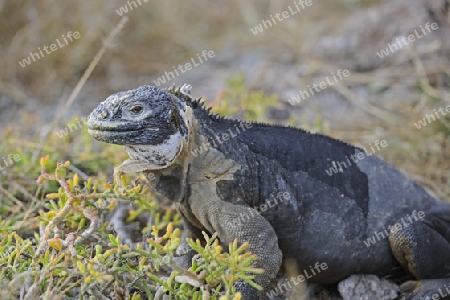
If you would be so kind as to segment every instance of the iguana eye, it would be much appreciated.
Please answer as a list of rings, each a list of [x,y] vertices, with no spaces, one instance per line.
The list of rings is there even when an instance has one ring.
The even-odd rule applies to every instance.
[[[129,109],[131,113],[132,112],[134,114],[138,114],[142,112],[143,111],[143,107],[140,105],[135,105],[133,106]]]

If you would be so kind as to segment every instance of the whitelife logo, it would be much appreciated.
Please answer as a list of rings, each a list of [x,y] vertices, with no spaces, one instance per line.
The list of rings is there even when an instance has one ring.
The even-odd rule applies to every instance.
[[[156,87],[157,86],[158,87],[175,78],[181,74],[177,71],[179,71],[184,74],[186,72],[190,70],[194,67],[196,67],[205,62],[208,61],[208,58],[212,58],[216,56],[213,50],[204,50],[200,56],[197,52],[197,61],[193,58],[191,58],[192,65],[189,61],[183,65],[179,64],[178,67],[173,66],[173,72],[171,71],[167,72],[167,70],[164,75],[160,77],[153,81]]]
[[[21,160],[21,158],[19,154],[10,154],[6,157],[8,158],[2,157],[3,161],[3,163],[0,162],[0,171],[5,169],[11,166],[17,162]]]
[[[348,156],[345,156],[346,160],[344,161],[338,162],[334,161],[331,163],[334,165],[327,170],[325,170],[328,175],[331,176],[334,174],[338,174],[339,172],[343,173],[346,168],[351,167],[352,163],[350,159],[355,163],[369,156],[373,155],[376,151],[372,145],[373,144],[369,143],[370,149],[371,147],[372,152],[368,152],[364,146],[363,148],[364,152],[359,151],[355,154],[351,154],[349,160]],[[386,140],[381,140],[383,141],[376,140],[374,144],[374,145],[378,150],[379,151],[381,150],[380,146],[384,148],[388,146],[388,144]]]
[[[423,34],[423,35],[420,34],[417,29],[415,29],[413,34],[408,35],[408,37],[402,36],[403,37],[398,37],[396,38],[396,42],[392,43],[389,43],[385,48],[378,52],[377,53],[378,57],[381,58],[385,57],[397,51],[405,46],[407,46],[417,40],[425,36],[430,33],[431,33],[432,30],[437,30],[439,27],[437,23],[435,22],[431,23],[427,22],[424,29],[422,25],[420,27]]]
[[[116,10],[116,13],[120,16],[122,16],[126,14],[130,11],[135,10],[133,9],[137,8],[143,4],[142,1],[143,2],[146,3],[150,1],[148,0],[142,0],[137,0],[135,1],[127,1],[127,5],[125,5]],[[136,3],[137,2],[139,3]]]
[[[296,14],[303,10],[312,5],[312,0],[301,0],[297,2],[294,2],[295,9],[293,9],[289,4],[288,9],[289,10],[286,10],[281,13],[276,13],[274,18],[274,15],[270,15],[270,20],[261,20],[261,23],[253,28],[250,29],[253,34],[256,35],[263,32],[264,30],[277,24],[277,19],[279,23],[280,22],[290,17],[291,16]]]
[[[339,81],[350,76],[350,71],[346,69],[342,70],[342,69],[336,70],[336,74],[335,75],[333,71],[331,74],[333,79],[332,81],[328,76],[325,77],[325,81],[320,82],[319,84],[315,83],[312,86],[308,85],[308,91],[304,91],[300,90],[299,91],[295,96],[290,99],[288,99],[288,102],[292,105],[298,104],[299,103],[303,100],[310,97],[316,93],[314,92],[318,93],[323,90],[333,85]]]
[[[447,115],[447,113],[450,113],[450,105],[447,105],[445,108],[445,112],[443,107],[440,107],[436,112],[436,109],[434,109],[434,115],[432,114],[425,114],[425,118],[421,119],[423,120],[418,120],[418,122],[414,123],[417,129],[421,129],[421,128],[426,126],[432,122],[437,121],[435,120],[440,119],[440,116],[444,116],[443,117]],[[438,112],[439,110],[439,114]]]
[[[59,38],[56,39],[56,43],[54,43],[49,46],[45,46],[41,49],[42,48],[38,47],[37,52],[30,52],[29,56],[21,61],[18,62],[21,67],[23,68],[29,65],[33,62],[42,58],[47,54],[50,54],[55,51],[67,45],[71,42],[80,38],[80,35],[78,31],[73,32],[73,34],[70,30],[66,35],[62,34],[62,39],[65,43],[61,42]]]

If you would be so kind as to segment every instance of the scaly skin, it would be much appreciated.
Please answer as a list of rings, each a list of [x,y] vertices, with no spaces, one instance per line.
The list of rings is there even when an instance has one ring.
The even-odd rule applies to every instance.
[[[416,285],[409,283],[403,287],[404,299],[415,299],[439,292],[440,287],[450,282],[450,205],[433,198],[419,186],[390,165],[375,156],[367,156],[330,177],[326,172],[334,162],[341,162],[360,153],[361,149],[331,138],[294,128],[230,120],[209,114],[202,103],[190,97],[190,86],[165,90],[147,86],[111,95],[91,113],[88,124],[91,135],[100,141],[123,145],[131,158],[117,168],[117,172],[142,172],[155,178],[150,182],[153,193],[162,200],[176,202],[184,219],[186,229],[183,237],[201,238],[200,232],[217,233],[224,245],[236,239],[240,242],[249,242],[249,248],[258,258],[254,266],[265,269],[264,274],[256,276],[255,281],[265,289],[261,294],[247,284],[237,284],[245,299],[263,299],[280,269],[282,259],[291,258],[296,260],[300,269],[311,274],[311,268],[321,264],[326,267],[316,271],[307,281],[322,284],[335,284],[354,274],[393,275],[400,268],[420,281]],[[384,232],[390,235],[369,246],[365,242],[377,232]],[[410,217],[412,224],[386,232],[386,228]],[[190,260],[188,255],[180,264],[187,266]],[[417,212],[422,212],[425,217],[418,219]]]

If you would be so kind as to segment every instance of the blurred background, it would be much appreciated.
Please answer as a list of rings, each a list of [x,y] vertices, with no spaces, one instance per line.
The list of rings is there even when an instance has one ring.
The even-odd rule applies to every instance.
[[[450,103],[450,17],[448,0],[320,0],[302,1],[305,5],[289,0],[267,1],[244,1],[232,0],[211,2],[204,0],[178,1],[112,0],[108,1],[0,0],[0,10],[4,16],[0,22],[0,157],[18,153],[22,158],[13,165],[0,171],[1,198],[9,194],[20,198],[28,191],[33,191],[39,170],[36,161],[39,156],[50,153],[55,161],[69,160],[86,173],[104,172],[104,178],[111,178],[113,165],[107,162],[113,155],[115,163],[125,157],[120,148],[109,151],[97,151],[102,147],[88,136],[81,118],[86,117],[98,103],[114,92],[135,88],[140,85],[151,84],[178,66],[196,60],[203,51],[215,51],[213,57],[161,85],[189,83],[193,86],[193,96],[204,98],[217,111],[240,118],[301,127],[365,146],[377,140],[386,140],[389,146],[376,153],[415,179],[440,198],[450,201],[450,115],[442,115],[419,129],[413,124]],[[349,71],[350,75],[294,105],[288,102],[302,91],[331,77],[340,69]],[[64,108],[65,103],[99,50],[105,52],[70,105]],[[392,44],[399,43],[397,38],[414,34],[415,30],[423,36],[396,51]],[[33,60],[30,53],[36,53],[56,43],[56,50]],[[105,42],[123,17],[129,18],[119,29],[112,43]],[[423,33],[427,23],[437,23],[438,29]],[[67,40],[68,32],[79,32],[79,39]],[[287,17],[278,22],[276,15],[288,11]]]

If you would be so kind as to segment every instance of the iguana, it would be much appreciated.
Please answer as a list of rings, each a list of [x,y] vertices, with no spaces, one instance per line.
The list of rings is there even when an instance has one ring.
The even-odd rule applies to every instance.
[[[402,299],[434,299],[433,295],[445,295],[446,289],[450,290],[450,204],[435,199],[422,188],[389,164],[373,155],[359,160],[331,176],[326,172],[335,162],[341,162],[364,153],[362,149],[320,134],[313,134],[301,129],[228,119],[212,113],[202,100],[191,98],[191,85],[163,89],[146,85],[133,90],[118,92],[108,97],[90,114],[88,122],[89,133],[97,140],[124,146],[130,157],[115,172],[142,172],[153,179],[150,183],[153,192],[160,197],[177,203],[184,220],[184,237],[201,238],[201,231],[218,234],[219,239],[226,245],[236,239],[241,243],[248,242],[250,251],[257,255],[256,267],[264,269],[264,273],[255,277],[254,281],[265,289],[262,293],[242,281],[236,286],[245,299],[264,299],[284,260],[293,258],[302,272],[309,274],[308,283],[335,284],[355,274],[367,274],[395,278],[407,275],[416,280],[402,284]],[[366,243],[374,236],[379,238],[372,244]],[[378,237],[384,232],[385,238]]]

